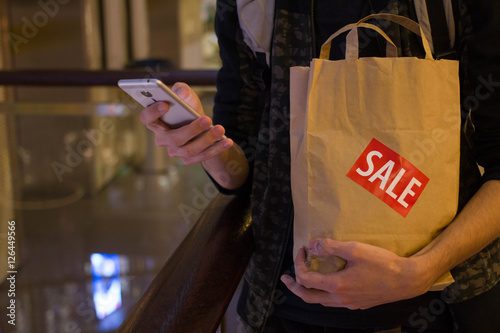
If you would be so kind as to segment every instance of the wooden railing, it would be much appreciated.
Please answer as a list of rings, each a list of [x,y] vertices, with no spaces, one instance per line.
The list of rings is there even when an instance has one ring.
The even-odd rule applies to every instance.
[[[170,332],[216,332],[231,300],[253,251],[254,245],[251,230],[251,217],[248,197],[218,195],[207,207],[199,219],[161,270],[120,327],[118,332]],[[158,78],[168,85],[181,81],[191,85],[215,86],[217,72],[212,70],[154,72],[145,70],[121,71],[23,70],[15,71],[0,71],[0,85],[13,86],[115,86],[118,80],[124,78]]]
[[[22,70],[0,71],[0,85],[44,86],[97,86],[101,85],[110,86],[116,86],[118,80],[123,79],[157,78],[169,85],[179,81],[192,85],[206,86],[215,85],[216,82],[217,70],[179,70],[157,71],[153,68],[149,70],[118,70],[114,71],[106,70],[99,71],[79,70]]]
[[[132,332],[212,332],[216,331],[230,302],[254,248],[250,225],[251,221],[248,197],[240,197],[219,195],[211,202],[193,228],[164,266],[118,330],[119,333]]]

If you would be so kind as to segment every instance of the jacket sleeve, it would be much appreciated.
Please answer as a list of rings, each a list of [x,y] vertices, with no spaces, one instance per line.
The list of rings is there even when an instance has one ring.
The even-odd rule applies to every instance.
[[[473,136],[473,150],[478,164],[484,167],[483,181],[495,179],[500,181],[500,36],[500,2],[488,0],[468,0],[466,2],[470,15],[473,32],[467,43],[469,59],[467,67],[467,75],[472,88],[472,96],[468,96],[465,100],[469,105],[475,130]]]
[[[218,73],[217,80],[217,91],[214,101],[213,119],[214,123],[222,125],[226,131],[226,136],[232,139],[243,149],[250,165],[249,178],[243,187],[235,191],[229,191],[216,184],[220,192],[227,194],[236,194],[249,193],[251,186],[251,180],[253,172],[253,158],[255,154],[256,130],[260,116],[259,103],[262,93],[255,81],[253,75],[253,69],[256,62],[252,52],[243,41],[242,33],[239,24],[235,0],[218,0],[215,21],[215,31],[218,39],[219,49],[222,66]]]

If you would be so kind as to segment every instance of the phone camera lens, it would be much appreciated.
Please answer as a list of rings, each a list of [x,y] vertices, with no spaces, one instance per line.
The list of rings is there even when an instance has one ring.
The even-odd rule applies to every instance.
[[[152,97],[152,94],[150,92],[146,91],[141,91],[141,94],[146,97]]]

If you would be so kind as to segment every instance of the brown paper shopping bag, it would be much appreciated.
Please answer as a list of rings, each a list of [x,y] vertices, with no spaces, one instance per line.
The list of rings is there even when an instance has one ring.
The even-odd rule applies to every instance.
[[[429,45],[418,24],[404,17],[387,14],[375,14],[340,30],[323,45],[321,58],[312,60],[310,67],[291,67],[291,162],[292,192],[295,212],[294,223],[294,254],[312,239],[325,237],[343,241],[359,241],[388,249],[401,256],[409,256],[417,252],[438,235],[452,220],[456,213],[458,200],[460,120],[458,61],[433,60]],[[396,55],[396,50],[389,38],[378,27],[364,22],[373,18],[384,19],[398,23],[421,36],[426,54],[425,59],[406,57],[358,58],[358,26],[376,30],[388,41],[388,55]],[[346,60],[328,61],[331,39],[348,30],[346,42]],[[341,269],[339,258],[311,258],[312,269],[324,272]],[[435,284],[436,289],[442,288],[454,280],[448,274]]]

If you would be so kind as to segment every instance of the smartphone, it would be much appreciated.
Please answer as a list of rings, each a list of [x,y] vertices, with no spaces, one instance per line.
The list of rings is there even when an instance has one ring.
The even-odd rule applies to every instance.
[[[156,102],[162,101],[169,104],[169,111],[164,115],[161,118],[170,128],[179,128],[191,122],[200,116],[196,111],[180,98],[169,88],[158,79],[124,79],[118,81],[118,86],[144,107],[147,107]]]

